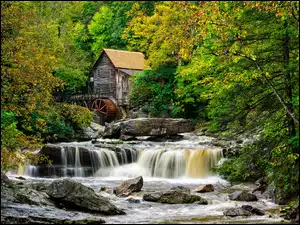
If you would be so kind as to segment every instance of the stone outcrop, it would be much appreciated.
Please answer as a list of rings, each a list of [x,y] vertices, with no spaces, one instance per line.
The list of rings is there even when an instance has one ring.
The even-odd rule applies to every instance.
[[[229,208],[224,210],[223,213],[226,216],[234,217],[239,216],[251,216],[251,212],[248,211],[240,207],[235,207],[237,208]]]
[[[108,199],[102,196],[95,193],[93,189],[86,186],[71,179],[67,178],[62,180],[56,180],[52,182],[47,191],[47,193],[51,198],[51,199],[67,208],[72,209],[78,209],[90,212],[95,212],[112,215],[119,214],[126,214],[123,210],[118,209],[115,205],[111,204]]]
[[[252,213],[253,214],[263,216],[261,215],[265,215],[265,213],[261,210],[257,208],[250,205],[242,205],[242,208]]]
[[[125,197],[129,196],[132,192],[136,192],[140,191],[143,186],[143,180],[142,176],[140,176],[133,179],[131,179],[121,182],[120,186],[119,186],[114,189],[114,193],[118,196],[121,197]]]
[[[211,184],[204,184],[206,185],[201,185],[194,189],[193,192],[203,193],[206,192],[213,192],[214,190],[214,186]]]
[[[1,172],[1,185],[3,183],[8,184],[12,183],[11,182],[7,176],[7,175]]]
[[[38,216],[34,216],[28,215],[24,216],[4,215],[1,214],[1,224],[101,224],[106,222],[103,219],[99,218],[75,219],[65,218],[51,218]]]
[[[225,209],[223,212],[224,215],[227,216],[233,217],[240,216],[246,216],[257,215],[261,216],[266,214],[261,210],[257,208],[250,205],[242,205],[241,207],[237,207]]]
[[[30,185],[25,185],[24,183],[16,182],[11,182],[9,186],[5,185],[2,185],[1,190],[1,202],[7,202],[5,201],[16,203],[25,204],[34,206],[49,205],[54,205],[54,203],[50,200],[48,195],[45,192],[36,190]]]
[[[1,190],[1,224],[96,224],[105,223],[105,221],[97,215],[93,216],[87,213],[62,209],[60,205],[51,200],[49,196],[45,191],[49,188],[49,184],[42,182],[27,184],[22,182],[11,180],[9,185],[2,183]]]
[[[162,203],[173,204],[188,204],[192,203],[197,204],[201,204],[205,205],[208,204],[207,200],[197,195],[194,195],[190,194],[190,189],[180,186],[172,188],[166,192],[152,193],[148,193],[144,194],[143,199],[145,201],[149,201]]]
[[[143,200],[146,201],[157,202],[160,198],[162,195],[162,193],[161,192],[157,193],[153,192],[155,193],[145,193],[143,196]]]
[[[125,200],[131,203],[140,203],[140,200],[139,199],[131,198],[133,197],[127,199]]]
[[[229,194],[229,199],[235,201],[256,201],[258,200],[256,195],[248,192],[249,191],[237,191],[233,192],[230,196]]]
[[[195,124],[191,121],[187,119],[158,118],[139,118],[135,119],[131,119],[117,122],[108,124],[105,126],[105,130],[103,136],[103,137],[108,138],[119,138],[124,135],[129,136],[169,136],[187,132],[191,132],[195,129]]]
[[[99,137],[103,134],[105,127],[93,122],[89,126],[81,130],[76,131],[73,138],[79,140],[90,140],[95,139]]]

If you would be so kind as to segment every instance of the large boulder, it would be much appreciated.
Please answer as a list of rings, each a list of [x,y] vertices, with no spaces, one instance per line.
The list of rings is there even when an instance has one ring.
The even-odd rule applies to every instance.
[[[248,192],[249,191],[242,190],[244,191],[237,191],[233,192],[230,196],[229,194],[229,199],[235,201],[256,201],[258,200],[256,195]]]
[[[239,216],[251,216],[251,212],[249,212],[249,211],[239,207],[235,207],[237,208],[229,208],[224,210],[223,213],[226,216],[234,217]]]
[[[103,219],[99,218],[92,218],[80,219],[60,218],[52,218],[40,216],[36,216],[28,215],[24,216],[4,215],[1,214],[1,224],[101,224],[106,222]]]
[[[81,130],[79,130],[76,132],[75,133],[73,138],[74,138],[78,140],[90,140],[95,139],[99,137],[103,134],[105,127],[99,124],[92,122],[89,126]]]
[[[1,185],[3,183],[8,184],[12,183],[11,182],[7,176],[6,174],[1,172]]]
[[[97,195],[93,189],[86,186],[71,179],[67,178],[67,179],[53,181],[47,190],[47,194],[56,202],[62,204],[66,208],[74,209],[78,209],[90,212],[96,212],[113,215],[116,214],[125,214],[125,212],[119,209],[114,205],[110,203],[108,199],[100,195]]]
[[[175,204],[183,204],[194,203],[201,204],[205,205],[208,204],[207,200],[197,195],[192,195],[184,192],[176,191],[177,190],[173,191],[172,190],[162,194],[160,198],[159,197],[158,202],[162,203]]]
[[[170,191],[176,191],[185,193],[189,194],[191,191],[188,187],[180,186],[176,186],[171,188],[170,187]]]
[[[146,201],[157,202],[160,198],[162,195],[162,193],[161,192],[157,193],[153,192],[154,193],[145,193],[143,196],[143,200]]]
[[[259,215],[261,216],[266,214],[261,210],[257,208],[250,205],[242,205],[242,208],[252,213],[253,214]]]
[[[224,210],[223,213],[226,216],[234,217],[237,216],[249,216],[253,214],[256,215],[257,215],[261,216],[266,214],[261,210],[257,208],[250,205],[242,205],[242,207],[229,208]]]
[[[183,119],[181,118],[177,119],[167,118],[138,118],[136,119],[131,119],[117,122],[108,124],[106,124],[104,132],[103,137],[110,138],[118,138],[122,135],[135,136],[168,136],[175,135],[179,133],[191,132],[195,129],[195,124],[191,121],[187,119]]]
[[[145,201],[149,201],[162,203],[173,204],[187,204],[192,203],[201,204],[205,205],[208,204],[207,200],[197,195],[194,195],[190,194],[190,189],[186,188],[187,187],[177,186],[179,187],[174,187],[169,190],[166,192],[152,193],[148,193],[144,194],[143,199]]]
[[[209,192],[213,192],[214,190],[214,186],[211,184],[207,184],[205,185],[201,185],[194,189],[193,191],[196,192],[200,193]]]
[[[1,202],[11,202],[23,204],[34,205],[38,206],[43,205],[54,205],[53,203],[49,198],[49,197],[45,192],[34,189],[29,185],[22,183],[17,182],[13,182],[10,186],[5,186],[4,184],[1,188]]]
[[[121,182],[120,186],[119,186],[114,189],[114,193],[118,196],[121,197],[125,197],[129,196],[132,192],[136,192],[140,191],[143,185],[143,180],[142,176],[138,176],[138,177]]]

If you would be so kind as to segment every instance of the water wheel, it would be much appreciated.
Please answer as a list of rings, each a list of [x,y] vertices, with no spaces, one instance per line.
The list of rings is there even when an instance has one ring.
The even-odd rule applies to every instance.
[[[106,121],[108,122],[116,118],[116,114],[118,110],[117,106],[109,99],[97,98],[92,102],[91,109],[94,110],[95,110],[103,117],[104,121]]]

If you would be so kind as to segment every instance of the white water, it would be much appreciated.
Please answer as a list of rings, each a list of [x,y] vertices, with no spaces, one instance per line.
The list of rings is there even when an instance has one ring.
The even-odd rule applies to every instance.
[[[97,147],[89,142],[60,143],[61,149],[61,166],[65,169],[62,176],[68,176],[68,171],[75,170],[73,179],[83,184],[93,188],[97,193],[102,185],[111,190],[118,186],[120,182],[129,178],[143,175],[144,183],[141,193],[133,194],[133,197],[141,200],[140,204],[133,204],[126,201],[126,198],[119,198],[112,194],[100,192],[103,196],[108,197],[113,204],[125,210],[126,215],[112,216],[105,216],[105,219],[108,224],[116,223],[120,224],[133,223],[168,223],[172,222],[185,223],[277,223],[283,219],[276,216],[269,217],[268,212],[264,217],[253,216],[246,218],[224,218],[223,213],[224,209],[250,203],[244,202],[229,201],[228,193],[223,191],[230,186],[228,182],[222,179],[218,175],[212,173],[211,168],[215,166],[223,160],[222,156],[222,152],[219,148],[215,148],[202,144],[209,138],[189,135],[180,141],[172,142],[141,142],[122,144],[113,144],[114,140],[99,140],[106,143]],[[206,193],[200,195],[208,200],[209,205],[185,204],[164,204],[142,201],[143,192],[165,191],[174,186],[181,185],[188,187],[192,190],[202,184],[214,184],[216,192]],[[39,177],[38,168],[30,165],[28,171],[25,182],[37,182],[44,181],[50,183],[57,178],[45,178]],[[93,176],[87,177],[85,173],[80,170],[85,168],[83,156],[80,152],[80,147],[88,149]],[[261,200],[250,204],[261,209],[266,210],[278,207],[268,199],[259,199]],[[118,151],[113,151],[108,145],[120,147]],[[45,209],[47,213],[57,214],[58,212]],[[36,209],[40,214],[42,206]]]
[[[55,162],[48,168],[49,172],[43,176],[58,176],[67,177],[65,176],[80,177],[92,176],[99,177],[132,177],[141,175],[145,177],[162,178],[205,178],[214,175],[210,169],[216,166],[222,157],[222,149],[201,144],[201,140],[197,136],[192,139],[189,136],[180,141],[172,142],[154,142],[140,141],[136,143],[128,144],[119,143],[115,144],[102,139],[103,144],[94,145],[89,142],[82,142],[62,143],[58,144],[61,150],[60,154],[61,162]],[[22,175],[35,176],[42,175],[37,173],[38,169],[33,170],[31,164]],[[84,148],[87,154],[83,152],[82,148]]]

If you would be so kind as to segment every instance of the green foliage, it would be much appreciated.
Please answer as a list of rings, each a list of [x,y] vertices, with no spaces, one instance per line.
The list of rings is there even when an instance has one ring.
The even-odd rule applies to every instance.
[[[83,107],[54,103],[52,94],[70,95],[80,92],[85,85],[88,72],[103,48],[123,49],[143,52],[151,68],[132,76],[131,101],[133,106],[144,110],[152,116],[164,116],[172,112],[172,116],[190,118],[201,122],[205,121],[209,131],[233,134],[248,131],[252,133],[260,132],[261,138],[252,145],[245,146],[241,155],[228,160],[218,170],[231,181],[246,180],[254,180],[261,176],[267,176],[282,196],[293,195],[300,190],[296,184],[299,170],[299,24],[297,17],[299,10],[299,2],[241,2],[237,1],[221,2],[140,1],[136,2],[111,1],[57,2],[18,2],[6,1],[1,4],[1,104],[1,139],[2,167],[6,168],[34,158],[20,150],[21,148],[32,149],[43,141],[67,139],[77,130],[89,125],[91,118],[91,113]]]
[[[89,34],[92,39],[91,44],[91,49],[94,54],[94,59],[98,59],[99,55],[103,48],[124,49],[127,43],[127,41],[121,38],[123,30],[130,18],[130,14],[125,13],[130,10],[134,2],[121,2],[115,1],[117,2],[108,2],[100,7],[98,11],[93,16],[92,20],[89,22],[88,27]]]
[[[60,68],[55,71],[55,76],[59,77],[65,83],[64,92],[68,92],[70,94],[77,93],[75,92],[81,89],[81,88],[85,86],[87,78],[85,75],[84,71],[78,70],[80,69],[64,68]]]
[[[92,112],[90,112],[88,108],[75,105],[63,104],[62,106],[61,113],[66,119],[68,121],[70,121],[75,130],[76,129],[82,129],[90,125],[92,118]]]
[[[277,197],[288,199],[296,195],[299,191],[299,186],[298,182],[299,176],[299,154],[295,152],[295,148],[299,148],[299,135],[293,137],[289,140],[295,140],[291,146],[288,141],[289,139],[287,129],[280,124],[284,124],[278,119],[282,116],[278,113],[273,117],[277,118],[277,122],[274,124],[274,118],[270,118],[267,120],[271,123],[266,123],[264,127],[264,132],[260,135],[259,139],[252,144],[243,147],[240,155],[236,157],[233,157],[225,161],[217,170],[219,173],[231,182],[250,181],[254,181],[262,177],[266,177],[269,184],[273,183],[277,192]]]
[[[14,150],[22,146],[17,137],[24,136],[24,134],[22,132],[17,129],[17,123],[14,112],[4,110],[2,111],[1,112],[1,147],[8,148],[6,149]]]
[[[152,70],[145,70],[142,72],[137,73],[132,77],[131,96],[130,94],[131,104],[135,107],[142,108],[142,110],[148,113],[153,116],[156,116],[170,114],[173,100],[174,96],[173,92],[174,84],[173,86],[175,68],[159,68]]]

